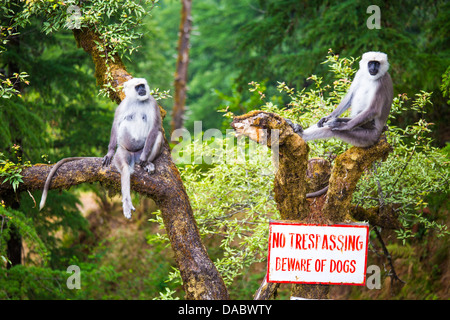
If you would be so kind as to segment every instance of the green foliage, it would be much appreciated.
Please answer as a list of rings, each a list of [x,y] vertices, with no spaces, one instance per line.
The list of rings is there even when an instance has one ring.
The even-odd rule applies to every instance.
[[[218,1],[214,0],[201,0],[194,3],[192,10],[192,18],[193,24],[190,41],[188,76],[189,76],[185,120],[184,125],[189,131],[193,130],[194,121],[202,121],[204,130],[211,128],[222,128],[222,119],[217,110],[223,108],[222,93],[226,96],[234,96],[235,89],[243,93],[242,88],[232,85],[239,74],[239,69],[236,65],[240,58],[237,49],[239,45],[238,41],[240,29],[248,21],[252,20],[258,13],[252,8],[256,1],[245,2],[238,0]],[[174,60],[170,69],[175,71],[175,66],[177,51],[178,31],[181,7],[180,1],[161,1],[155,11],[154,20],[165,37],[164,41],[169,47],[165,54],[166,58]]]
[[[278,215],[272,193],[274,174],[272,168],[270,152],[264,147],[257,145],[250,146],[238,145],[231,146],[232,142],[225,138],[221,147],[225,150],[227,155],[208,169],[202,169],[202,165],[187,165],[179,169],[187,191],[201,235],[207,245],[208,252],[213,259],[227,286],[232,285],[234,280],[253,264],[265,260],[267,249],[268,225],[269,219],[276,219]],[[195,139],[193,143],[193,150],[201,150],[201,156],[205,159],[217,155],[217,147]],[[149,238],[150,243],[168,242],[167,235],[157,233]],[[178,269],[169,276],[169,280],[180,281]],[[152,221],[162,224],[162,220],[158,213]]]
[[[137,48],[134,42],[142,36],[142,31],[141,27],[145,17],[153,8],[157,1],[153,0],[146,0],[142,2],[138,2],[129,0],[113,1],[92,1],[81,3],[75,0],[61,1],[53,1],[40,0],[27,2],[15,16],[13,27],[24,27],[32,22],[33,17],[46,17],[42,25],[41,31],[48,35],[52,33],[69,29],[78,29],[86,27],[94,29],[100,37],[101,41],[97,45],[102,57],[106,59],[107,63],[107,68],[106,75],[108,80],[101,89],[101,93],[107,96],[109,91],[107,90],[116,90],[112,86],[111,81],[113,80],[110,71],[109,61],[113,61],[115,54],[130,56]]]
[[[19,83],[23,83],[28,84],[30,83],[26,80],[24,79],[28,77],[28,76],[29,75],[24,72],[19,73],[14,73],[12,77],[10,78],[6,78],[4,74],[0,73],[1,80],[0,81],[0,98],[1,98],[5,99],[10,98],[15,95],[21,96],[19,90],[15,89]],[[1,50],[0,53],[1,55]]]
[[[39,236],[33,223],[32,219],[25,216],[22,212],[5,207],[3,203],[0,206],[1,227],[0,232],[0,255],[3,261],[1,262],[6,262],[6,243],[9,238],[9,231],[11,226],[15,226],[30,248],[30,251],[37,254],[44,264],[48,262],[49,253],[46,246]],[[4,267],[3,263],[0,268]]]
[[[75,0],[61,1],[53,1],[40,0],[27,2],[16,19],[18,25],[23,26],[30,22],[33,16],[45,16],[46,19],[42,26],[42,31],[46,34],[59,31],[65,28],[75,29],[73,28],[93,27],[100,34],[103,41],[101,45],[106,54],[124,53],[131,54],[136,48],[133,44],[134,40],[139,38],[142,35],[135,29],[142,25],[143,19],[151,10],[157,1],[146,0],[141,3],[129,0],[113,1],[91,1],[80,4],[80,2]]]
[[[11,98],[12,96],[16,95],[20,96],[20,92],[17,88],[19,84],[24,83],[28,85],[30,83],[25,79],[29,76],[26,72],[14,73],[9,77],[1,71],[0,74],[0,98],[5,99]],[[5,26],[1,22],[0,29],[0,57],[6,50],[6,46],[11,39],[19,34],[13,27],[9,26]],[[6,3],[0,2],[0,10],[1,16],[6,18],[14,15],[14,11],[9,8]]]
[[[5,158],[3,153],[0,153],[0,177],[5,177],[2,183],[8,183],[12,185],[14,191],[16,191],[18,187],[19,183],[23,182],[21,172],[24,166],[32,166],[28,161],[25,165],[20,163],[22,159],[17,154],[21,146],[14,145],[12,148],[17,158],[18,162],[17,164]]]
[[[73,298],[74,290],[68,290],[65,283],[68,276],[68,274],[62,271],[39,267],[18,265],[12,268],[7,272],[0,269],[0,299],[5,300],[31,300],[35,299],[39,300],[44,299],[68,299]]]
[[[153,299],[159,291],[166,290],[172,294],[177,294],[172,285],[165,283],[166,272],[171,267],[171,261],[167,257],[167,249],[157,245],[150,248],[142,242],[146,233],[151,233],[148,224],[144,224],[139,230],[131,230],[127,227],[112,236],[105,238],[95,245],[83,249],[89,251],[89,255],[75,257],[66,253],[67,258],[63,263],[56,266],[50,263],[33,265],[28,261],[27,265],[18,265],[8,269],[0,266],[0,299],[69,299],[73,300],[98,299]],[[66,270],[71,264],[80,267],[80,289],[69,289],[66,283],[71,274]],[[27,246],[38,240],[30,237],[27,241]],[[5,211],[0,211],[2,217]],[[123,214],[118,211],[117,216]],[[0,245],[4,248],[4,241]],[[3,251],[0,255],[3,259]]]
[[[450,98],[450,65],[442,76],[442,83],[440,87],[442,91],[444,97]],[[450,100],[448,100],[447,103],[450,103]]]

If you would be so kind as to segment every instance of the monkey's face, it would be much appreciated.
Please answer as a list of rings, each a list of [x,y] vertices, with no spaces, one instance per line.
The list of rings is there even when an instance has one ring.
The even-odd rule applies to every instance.
[[[123,84],[124,90],[126,97],[142,101],[149,99],[149,97],[150,91],[146,80],[142,78],[133,78]]]
[[[140,85],[136,85],[135,87],[136,93],[137,91],[138,96],[146,96],[147,94],[146,87],[145,89],[145,84],[138,84]]]
[[[383,76],[389,69],[389,65],[386,54],[381,52],[365,52],[362,56],[360,63],[360,70],[361,70],[373,79],[375,80]]]
[[[372,60],[374,61],[369,61],[367,65],[369,73],[373,76],[377,74],[379,70],[380,66],[380,62],[378,61]]]

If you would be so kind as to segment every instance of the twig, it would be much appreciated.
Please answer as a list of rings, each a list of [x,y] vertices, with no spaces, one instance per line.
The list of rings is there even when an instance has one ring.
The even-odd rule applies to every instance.
[[[404,284],[405,284],[405,282],[399,278],[395,271],[395,269],[392,261],[392,257],[389,252],[385,244],[377,227],[374,227],[374,230],[379,241],[381,245],[383,252],[387,259],[391,268],[390,272],[391,274],[390,275],[392,280],[397,280]]]
[[[380,210],[383,210],[385,202],[384,201],[384,197],[380,182],[377,175],[377,163],[375,163],[374,162],[373,167],[376,177],[376,181],[378,189],[378,199],[380,207]]]
[[[407,161],[397,178],[395,182],[394,182],[392,186],[392,190],[395,190],[395,186],[399,180],[399,179],[402,175],[409,163],[411,159],[415,152],[415,148],[414,147],[413,151]],[[392,192],[391,194],[388,195],[391,196]]]

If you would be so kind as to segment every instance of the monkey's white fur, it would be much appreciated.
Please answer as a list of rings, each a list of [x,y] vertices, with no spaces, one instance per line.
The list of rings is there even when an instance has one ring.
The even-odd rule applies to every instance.
[[[378,87],[373,81],[377,80],[387,72],[389,68],[389,64],[387,60],[387,56],[385,53],[377,52],[368,52],[363,54],[360,63],[359,61],[360,68],[356,74],[351,86],[349,92],[354,92],[351,107],[351,117],[353,118],[362,111],[369,107],[370,103],[373,101],[374,95]],[[369,61],[376,61],[380,62],[380,67],[378,73],[375,75],[371,75],[368,70],[367,65]]]
[[[141,78],[134,78],[124,83],[124,91],[126,96],[122,103],[123,103],[122,107],[117,109],[117,115],[118,119],[122,119],[129,115],[136,115],[134,119],[126,121],[120,121],[118,124],[118,144],[127,149],[125,139],[127,136],[126,132],[136,140],[145,142],[146,137],[152,128],[156,114],[154,112],[146,113],[147,118],[145,122],[143,118],[138,116],[142,112],[142,108],[147,108],[147,104],[142,104],[142,101],[150,99],[150,90],[146,80]],[[138,95],[135,89],[135,87],[142,84],[145,85],[146,94],[143,96]],[[131,168],[132,172],[135,168]]]
[[[124,83],[123,84],[123,90],[125,94],[125,99],[131,100],[131,101],[135,100],[144,101],[150,98],[151,97],[150,92],[150,90],[147,82],[145,78],[133,78]],[[136,91],[133,89],[138,85],[139,85],[141,84],[145,85],[146,93],[146,94],[142,96],[138,95]]]
[[[379,137],[387,120],[393,97],[392,82],[388,72],[389,66],[386,54],[381,52],[366,52],[359,63],[360,67],[354,78],[349,90],[338,106],[331,114],[324,118],[317,124],[312,126],[305,130],[300,134],[305,141],[337,137],[355,146],[366,147],[375,143]],[[368,62],[379,62],[378,72],[374,75],[369,74]],[[351,114],[350,118],[336,118],[340,115],[351,106]]]
[[[389,66],[387,54],[381,52],[377,52],[371,51],[372,52],[367,52],[363,54],[361,59],[359,63],[360,68],[358,72],[364,73],[367,77],[373,80],[379,79],[381,77],[389,70]],[[376,75],[372,76],[368,71],[366,67],[369,61],[376,61],[380,62],[380,66],[379,71]]]

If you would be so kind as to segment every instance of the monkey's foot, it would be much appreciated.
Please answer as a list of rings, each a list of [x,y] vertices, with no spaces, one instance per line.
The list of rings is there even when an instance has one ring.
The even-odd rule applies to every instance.
[[[126,201],[124,202],[123,203],[123,211],[124,215],[127,219],[131,219],[132,214],[131,211],[135,211],[136,210],[133,206],[131,202],[132,201]]]
[[[302,136],[303,130],[303,128],[298,124],[294,124],[291,120],[287,119],[284,120],[290,125],[288,126],[291,126],[294,132],[301,136]]]
[[[155,172],[155,165],[153,163],[149,162],[148,164],[143,167],[143,169],[147,171],[147,172],[151,174],[151,173]]]

